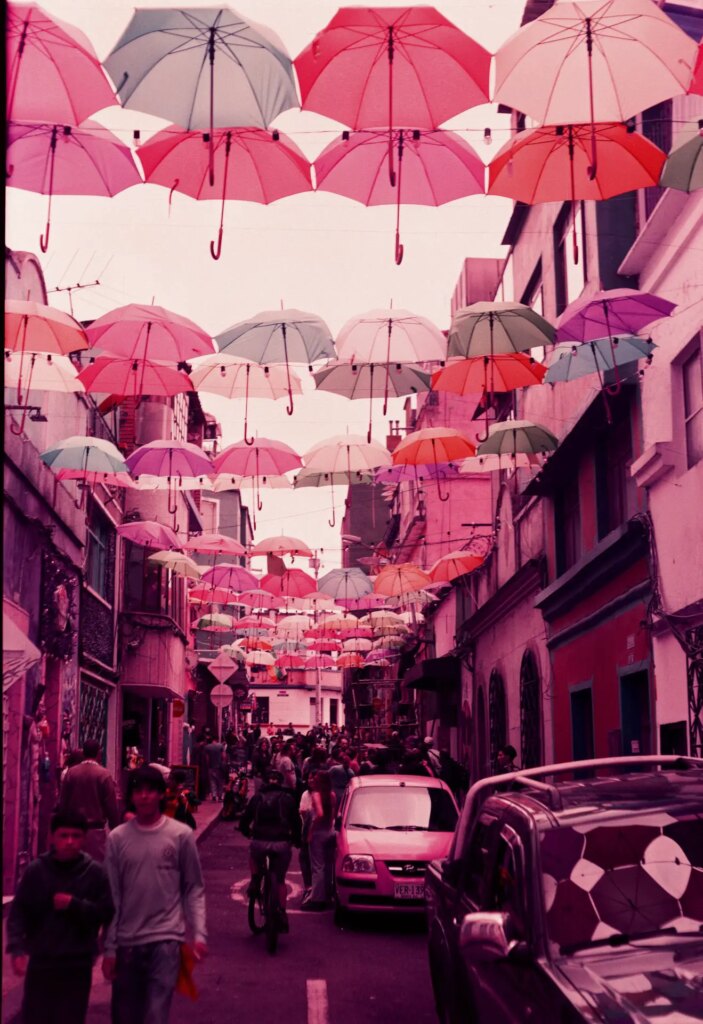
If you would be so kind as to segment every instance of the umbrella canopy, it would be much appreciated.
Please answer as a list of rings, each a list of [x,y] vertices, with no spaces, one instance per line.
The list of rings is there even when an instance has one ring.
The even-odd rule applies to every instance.
[[[661,174],[659,183],[662,187],[675,189],[689,193],[703,188],[703,121],[699,121],[699,132],[695,137],[669,153]]]
[[[211,337],[192,321],[160,306],[136,304],[129,304],[114,309],[93,321],[86,331],[90,346],[99,348],[103,353],[118,357],[169,363],[187,362],[194,357],[213,353],[214,347]]]
[[[332,669],[337,667],[336,661],[328,654],[318,653],[305,658],[304,670]]]
[[[174,551],[162,551],[149,556],[149,561],[158,564],[171,571],[193,579],[199,579],[201,575],[201,569],[192,559],[185,555]]]
[[[239,603],[238,594],[224,587],[214,587],[207,583],[201,583],[188,592],[188,598],[191,603],[196,604],[214,604],[231,605]]]
[[[261,630],[271,630],[275,628],[276,624],[272,618],[260,614],[256,615],[245,615],[236,621],[236,625],[237,631],[250,629]]]
[[[217,533],[203,533],[197,536],[192,537],[182,544],[183,550],[207,554],[240,556],[244,555],[246,550],[242,544],[233,538]]]
[[[363,637],[355,637],[343,641],[343,651],[350,653],[367,653],[373,648],[373,642],[371,639]]]
[[[455,133],[444,131],[391,130],[366,130],[344,135],[327,146],[314,163],[318,191],[333,192],[363,203],[367,206],[396,205],[395,262],[401,264],[403,256],[403,247],[400,242],[400,209],[402,204],[437,206],[468,196],[484,193],[484,165],[471,146]],[[397,160],[397,177],[392,169],[393,159]]]
[[[135,476],[143,474],[172,479],[176,477],[195,477],[211,474],[213,466],[209,456],[193,443],[161,439],[140,446],[126,460],[130,472]]]
[[[304,598],[316,591],[316,583],[313,577],[299,569],[288,569],[281,575],[269,574],[263,577],[260,582],[261,589],[265,590],[278,597],[285,598]]]
[[[572,346],[566,351],[561,352],[560,356],[546,371],[545,382],[553,384],[558,382],[576,379],[597,372],[602,389],[605,386],[604,375],[607,370],[615,370],[619,367],[645,358],[650,361],[656,346],[653,342],[633,336],[602,338]]]
[[[262,540],[253,547],[250,552],[250,557],[261,555],[283,555],[288,554],[309,557],[313,557],[313,552],[304,541],[289,536],[281,535]]]
[[[117,533],[125,540],[138,545],[163,550],[180,550],[182,546],[181,542],[175,532],[170,528],[155,521],[146,520],[121,524],[117,526]]]
[[[287,670],[300,670],[305,668],[305,660],[301,655],[293,653],[285,653],[277,656],[275,663],[277,667]]]
[[[460,431],[443,427],[437,427],[411,432],[397,445],[392,455],[392,460],[395,465],[424,465],[454,462],[473,456],[476,452],[474,443]],[[443,496],[441,492],[439,476],[436,480],[438,497],[443,502],[449,501],[449,493]]]
[[[34,3],[11,3],[6,6],[7,118],[38,121],[48,119],[62,124],[79,125],[92,114],[118,102],[89,39],[78,29],[49,15]]]
[[[29,401],[29,392],[34,391],[54,391],[62,393],[83,392],[85,388],[77,376],[77,371],[68,357],[49,353],[32,352],[28,355],[7,350],[5,354],[4,365],[4,388],[16,388],[18,405],[22,405]]]
[[[488,438],[480,444],[477,450],[477,455],[492,454],[544,453],[556,450],[559,443],[557,438],[551,432],[541,425],[525,420],[511,420],[493,424],[490,428]]]
[[[651,932],[661,927],[667,922],[680,916],[679,905],[676,899],[662,888],[648,873],[644,866],[638,864],[607,871],[591,890],[591,897],[601,920],[623,934],[635,935],[639,932]]]
[[[145,396],[164,396],[168,397],[194,391],[193,384],[187,374],[172,367],[144,359],[118,358],[111,356],[99,356],[78,374],[78,378],[87,392],[138,398]]]
[[[687,90],[696,59],[696,44],[659,7],[646,0],[564,0],[517,31],[495,54],[494,100],[524,112],[540,124],[565,124],[606,122],[622,122],[641,111]],[[592,142],[591,173],[595,176],[597,166],[595,133]]]
[[[281,599],[276,597],[268,592],[260,589],[243,590],[238,599],[243,606],[253,609],[261,609],[274,610],[280,608],[283,603]]]
[[[359,568],[353,567],[332,570],[326,574],[319,580],[318,587],[321,592],[327,594],[336,601],[340,599],[358,598],[372,591],[372,584],[368,576]]]
[[[413,591],[419,590],[428,585],[432,582],[431,577],[417,566],[411,563],[400,563],[384,567],[376,577],[373,584],[374,593],[386,596],[398,596]],[[400,619],[397,625],[404,627],[404,623]]]
[[[364,667],[365,659],[361,654],[352,652],[345,652],[338,656],[336,663],[336,667],[340,669],[358,669]]]
[[[208,583],[215,587],[220,587],[237,592],[258,588],[259,580],[248,570],[238,564],[220,563],[204,570],[202,574],[203,581]]]
[[[378,649],[370,651],[364,658],[364,665],[379,668],[386,668],[391,666],[391,659],[398,657],[395,651],[384,649]]]
[[[511,302],[487,302],[481,301],[459,309],[453,314],[448,337],[448,355],[469,358],[498,355],[524,351],[553,343],[556,331],[545,319],[529,307],[521,303]]]
[[[544,366],[521,353],[514,352],[509,354],[478,357],[454,361],[432,374],[432,389],[456,394],[464,396],[490,392],[505,392],[541,383],[547,370]]]
[[[264,650],[251,650],[246,655],[245,662],[248,666],[260,668],[274,666],[276,662],[274,655],[268,651]]]
[[[197,629],[210,632],[232,632],[236,624],[236,620],[231,615],[219,613],[210,613],[197,620],[194,628]]]
[[[306,469],[329,473],[345,472],[350,475],[357,472],[363,473],[391,463],[391,455],[385,447],[375,442],[367,442],[365,438],[357,435],[338,435],[317,443],[305,453],[302,460]]]
[[[453,479],[459,476],[460,467],[464,462],[456,463],[451,462],[426,465],[402,464],[383,467],[375,471],[374,482],[386,486],[394,486],[401,483],[410,482],[419,486],[428,481]]]
[[[300,467],[302,463],[301,457],[283,442],[257,437],[251,445],[244,441],[238,442],[225,448],[213,461],[216,474],[225,473],[243,476],[251,476],[259,479],[264,476],[277,476]]]
[[[201,358],[193,368],[190,376],[196,390],[216,394],[231,399],[244,398],[244,436],[246,440],[248,429],[248,410],[250,398],[276,400],[287,395],[302,394],[302,385],[299,377],[280,366],[262,366],[257,363],[229,355],[219,354]]]
[[[298,634],[302,637],[306,630],[310,628],[312,624],[312,619],[309,615],[297,614],[286,617],[280,620],[276,627],[276,632],[282,635]]]
[[[369,612],[370,613],[359,620],[361,624],[368,625],[375,630],[385,627],[391,627],[395,628],[404,625],[401,615],[391,611],[383,610]]]
[[[353,363],[407,363],[443,361],[447,354],[447,342],[442,332],[429,319],[404,309],[373,309],[353,317],[344,324],[337,337],[336,342],[339,359]]]
[[[19,352],[41,352],[54,355],[64,355],[88,348],[88,339],[82,326],[70,315],[52,307],[31,301],[6,299],[4,310],[4,335],[3,344],[6,351]]]
[[[459,471],[460,475],[480,473],[496,472],[502,470],[518,468],[539,468],[541,464],[539,456],[529,453],[513,453],[509,456],[497,455],[482,455],[467,459],[462,462]]]
[[[430,376],[414,365],[366,363],[332,362],[313,374],[317,390],[327,391],[352,400],[365,399],[369,400],[369,424],[366,441],[371,442],[372,426],[373,398],[384,397],[384,415],[387,410],[388,397],[396,397],[428,391],[430,386]]]
[[[245,485],[255,487],[257,483],[270,489],[291,489],[293,485],[290,479],[283,475],[262,476],[260,480],[253,476],[233,476],[229,474],[219,474],[214,477],[208,488],[214,492],[222,492],[230,490],[242,490]]]
[[[432,582],[450,582],[457,578],[472,572],[483,564],[485,559],[468,551],[454,551],[438,559],[430,569],[429,574]]]
[[[330,637],[317,637],[311,638],[307,641],[307,646],[309,650],[320,652],[326,652],[337,653],[341,651],[342,647],[342,643],[338,638]]]
[[[87,120],[79,127],[68,124],[13,121],[8,126],[7,164],[8,168],[7,185],[48,196],[47,224],[40,241],[42,253],[47,251],[50,236],[52,199],[54,195],[81,195],[112,196],[142,181],[130,149],[108,130],[97,123]]]
[[[676,307],[674,303],[653,294],[626,288],[602,291],[578,299],[567,307],[557,321],[556,340],[583,342],[608,336],[636,334],[657,320],[670,315]]]
[[[79,471],[82,475],[94,473],[129,473],[128,468],[119,449],[109,441],[85,436],[72,436],[58,442],[40,455],[43,462],[54,470],[67,469]]]

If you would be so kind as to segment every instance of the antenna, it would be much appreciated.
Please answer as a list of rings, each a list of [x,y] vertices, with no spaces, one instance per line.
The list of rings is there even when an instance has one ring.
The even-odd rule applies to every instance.
[[[97,279],[92,282],[78,283],[72,286],[58,287],[47,290],[47,294],[64,292],[68,292],[70,311],[72,316],[74,315],[74,311],[72,299],[72,292],[78,290],[100,286],[101,282]]]

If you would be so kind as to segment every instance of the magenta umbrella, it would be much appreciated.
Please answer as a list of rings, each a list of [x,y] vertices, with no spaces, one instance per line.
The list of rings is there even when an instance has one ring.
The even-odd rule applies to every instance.
[[[194,391],[193,383],[187,374],[172,367],[144,359],[118,358],[111,356],[101,356],[96,358],[78,374],[78,379],[85,388],[86,392],[138,398],[145,396],[171,396]]]
[[[484,193],[484,165],[471,146],[455,133],[444,131],[428,131],[397,129],[387,133],[379,130],[371,131],[344,132],[341,138],[333,141],[314,162],[318,190],[336,193],[358,201],[367,206],[396,205],[395,262],[401,264],[404,249],[400,242],[400,204],[438,206],[471,195]],[[389,137],[398,162],[397,182],[392,186],[383,170],[389,166]]]
[[[177,511],[176,495],[179,480],[184,477],[209,476],[212,472],[212,461],[202,450],[192,443],[164,439],[150,442],[136,449],[126,460],[127,465],[133,476],[147,475],[166,478],[168,483],[169,496],[168,513],[175,515]]]
[[[159,550],[181,550],[182,545],[178,537],[172,529],[155,521],[147,520],[125,523],[117,526],[117,533],[124,539],[138,545]]]
[[[114,309],[92,322],[86,331],[91,347],[96,347],[110,355],[134,359],[148,359],[161,362],[182,364],[195,357],[215,353],[215,347],[211,337],[191,320],[162,307],[153,305],[129,304]],[[186,369],[179,364],[179,369]]]
[[[117,99],[90,41],[80,30],[48,14],[35,4],[10,3],[6,7],[7,119],[48,120],[64,124],[77,125],[99,110],[117,104]]]
[[[410,125],[425,129],[435,128],[454,115],[488,101],[490,54],[433,8],[424,6],[394,8],[353,7],[340,9],[327,26],[295,60],[304,108],[322,113],[354,128],[387,128],[388,181],[395,186],[395,174],[393,167],[393,127]]]
[[[198,131],[185,132],[176,126],[170,126],[139,147],[138,153],[147,182],[163,186],[170,190],[169,202],[174,190],[198,200],[218,200],[222,203],[217,243],[210,242],[210,252],[215,261],[221,256],[225,200],[239,200],[267,204],[288,196],[312,190],[310,163],[293,141],[276,130],[272,132],[250,127],[221,129],[212,132],[212,153],[214,180],[210,173],[210,135]]]
[[[202,580],[214,587],[222,587],[237,592],[247,591],[258,587],[259,581],[255,575],[240,565],[227,563],[220,563],[205,570],[202,574]]]
[[[48,196],[47,222],[45,232],[40,239],[41,251],[46,252],[49,244],[52,199],[54,195],[83,195],[112,196],[142,181],[130,149],[108,130],[95,122],[87,121],[79,127],[49,123],[13,121],[8,128],[7,168],[7,185]]]
[[[314,578],[300,569],[293,568],[285,570],[282,575],[268,574],[260,580],[260,587],[277,597],[286,598],[304,598],[316,591],[316,583]]]

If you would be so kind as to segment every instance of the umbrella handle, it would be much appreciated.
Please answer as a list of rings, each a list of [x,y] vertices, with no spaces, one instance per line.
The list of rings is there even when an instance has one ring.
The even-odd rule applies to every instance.
[[[40,246],[42,253],[46,253],[48,249],[51,223],[51,212],[56,152],[58,128],[55,124],[52,130],[50,144],[50,166],[48,196],[47,221],[45,231],[40,237]]]
[[[400,242],[400,218],[401,196],[401,182],[403,149],[403,130],[400,131],[398,146],[398,173],[396,203],[396,224],[395,247],[395,261],[396,265],[400,265],[403,259],[404,247]]]
[[[396,265],[400,265],[402,263],[404,251],[404,246],[400,242],[399,237],[399,233],[400,232],[396,231],[395,248],[395,261]]]
[[[334,506],[333,504],[332,510],[332,514],[331,519],[328,519],[328,525],[333,528],[336,524],[336,511]]]
[[[257,510],[260,511],[263,509],[263,503],[261,498],[260,493],[257,493]]]
[[[49,217],[47,220],[45,231],[40,237],[40,248],[42,253],[46,253],[49,245],[50,229],[51,225]]]
[[[248,446],[252,446],[255,442],[256,437],[252,436],[251,438],[247,438],[246,435],[246,426],[245,429],[245,435],[244,440],[246,445]]]
[[[222,247],[223,228],[221,225],[218,231],[217,243],[210,241],[210,253],[212,258],[216,261],[220,259]]]
[[[21,418],[18,425],[11,420],[10,423],[10,430],[13,435],[20,436],[23,432],[27,414],[28,412],[28,406],[24,405],[22,409]]]

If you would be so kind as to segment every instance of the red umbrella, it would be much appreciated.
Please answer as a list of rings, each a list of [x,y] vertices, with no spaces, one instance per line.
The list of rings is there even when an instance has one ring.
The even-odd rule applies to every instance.
[[[112,196],[142,181],[130,149],[103,126],[88,120],[79,127],[64,124],[13,121],[8,127],[7,167],[7,185],[49,196],[45,233],[40,238],[41,251],[46,252],[49,244],[52,199],[54,195],[83,195]]]
[[[210,176],[210,136],[197,131],[185,132],[174,125],[159,133],[138,149],[147,182],[164,186],[172,192],[178,191],[197,199],[221,200],[221,213],[217,244],[210,242],[211,255],[217,261],[221,253],[225,200],[241,200],[266,204],[291,195],[313,190],[309,162],[293,141],[276,130],[271,132],[255,128],[229,128],[214,131],[212,141],[216,186]]]
[[[439,206],[457,199],[484,192],[484,165],[471,146],[453,132],[394,129],[387,132],[381,131],[344,132],[341,138],[333,141],[315,161],[317,189],[336,193],[361,202],[368,206],[396,204],[396,235],[395,258],[398,265],[403,259],[403,247],[400,243],[400,204]],[[397,152],[398,167],[396,184],[392,186],[382,169],[390,166],[390,150]]]
[[[688,94],[694,94],[703,95],[703,39],[699,44],[698,54],[691,81],[687,90]]]
[[[7,4],[6,38],[7,48],[7,119],[49,120],[72,125],[80,124],[93,113],[118,102],[90,41],[80,30],[49,15],[36,4]]]
[[[485,560],[483,556],[476,555],[468,551],[454,551],[438,559],[428,572],[433,583],[449,582],[473,571],[482,565]]]
[[[187,374],[174,368],[145,359],[116,358],[112,356],[102,356],[97,358],[78,374],[78,378],[84,386],[87,392],[140,398],[144,396],[169,396],[195,391],[192,382]]]
[[[292,653],[287,653],[276,657],[276,666],[280,668],[288,670],[295,669],[305,669],[305,659],[299,655]]]
[[[295,60],[304,109],[317,111],[354,128],[385,127],[387,132],[389,182],[395,186],[393,163],[393,127],[409,125],[424,129],[435,128],[451,117],[471,107],[488,101],[490,54],[432,7],[419,6],[394,8],[343,8],[338,11],[328,25]]]
[[[302,598],[316,591],[316,584],[314,578],[300,569],[288,569],[281,575],[268,574],[261,579],[260,583],[261,589],[269,592],[277,597],[286,598]]]
[[[162,307],[153,305],[129,304],[114,309],[93,321],[86,331],[90,346],[114,356],[135,359],[145,359],[169,363],[183,363],[194,357],[211,354],[216,350],[210,336],[191,320]]]

